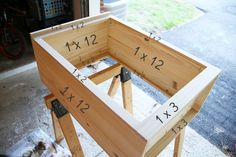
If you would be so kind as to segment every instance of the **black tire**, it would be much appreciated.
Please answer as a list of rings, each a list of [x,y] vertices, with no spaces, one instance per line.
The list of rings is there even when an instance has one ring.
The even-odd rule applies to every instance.
[[[3,55],[10,59],[15,60],[21,57],[24,53],[25,48],[24,43],[24,38],[22,34],[15,28],[10,24],[6,24],[4,28],[2,29],[1,36],[2,52]]]

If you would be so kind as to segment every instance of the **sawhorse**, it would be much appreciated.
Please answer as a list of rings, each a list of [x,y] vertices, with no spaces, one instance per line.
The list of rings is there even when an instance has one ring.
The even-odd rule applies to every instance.
[[[68,145],[70,151],[73,157],[83,157],[85,156],[83,151],[78,137],[69,112],[66,109],[54,96],[55,95],[51,94],[44,97],[47,108],[51,110],[51,114],[53,125],[56,142],[59,143],[65,138],[66,141]],[[108,91],[108,95],[112,97],[115,95],[120,84],[121,82],[122,91],[123,103],[124,109],[125,109],[132,114],[133,114],[132,96],[132,90],[131,73],[125,68],[120,65],[114,65],[118,68],[114,68],[118,74],[114,77],[113,76],[112,82]],[[173,157],[180,157],[181,155],[183,144],[184,139],[185,129],[183,129],[176,138],[175,141]],[[89,78],[96,84],[102,83],[105,79],[101,72],[100,74],[99,72],[95,74],[90,76]],[[106,78],[110,76],[105,77]],[[101,78],[102,75],[102,80]]]

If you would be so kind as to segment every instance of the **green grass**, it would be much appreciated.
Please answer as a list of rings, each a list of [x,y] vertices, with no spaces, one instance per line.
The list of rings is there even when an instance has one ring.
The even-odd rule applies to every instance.
[[[191,5],[186,3],[181,0],[149,0],[143,1],[145,0],[129,0],[128,15],[127,20],[132,23],[138,26],[144,30],[148,32],[158,33],[158,32],[170,29],[178,25],[184,24],[192,19],[197,17],[201,15],[201,12]]]

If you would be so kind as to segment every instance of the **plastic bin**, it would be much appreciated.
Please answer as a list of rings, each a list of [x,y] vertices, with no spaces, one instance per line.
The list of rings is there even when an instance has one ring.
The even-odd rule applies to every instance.
[[[104,11],[108,11],[113,15],[123,20],[126,20],[127,12],[128,5],[128,1],[126,0],[104,0]]]

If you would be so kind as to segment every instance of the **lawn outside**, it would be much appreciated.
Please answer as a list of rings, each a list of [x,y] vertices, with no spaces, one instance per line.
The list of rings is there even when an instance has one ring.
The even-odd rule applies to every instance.
[[[199,17],[203,13],[190,4],[187,3],[182,0],[145,0],[147,1],[139,0],[129,0],[128,3],[128,13],[127,20],[133,24],[148,32],[156,33],[159,34],[159,33],[173,28],[179,25],[181,25],[190,21],[195,18]]]

